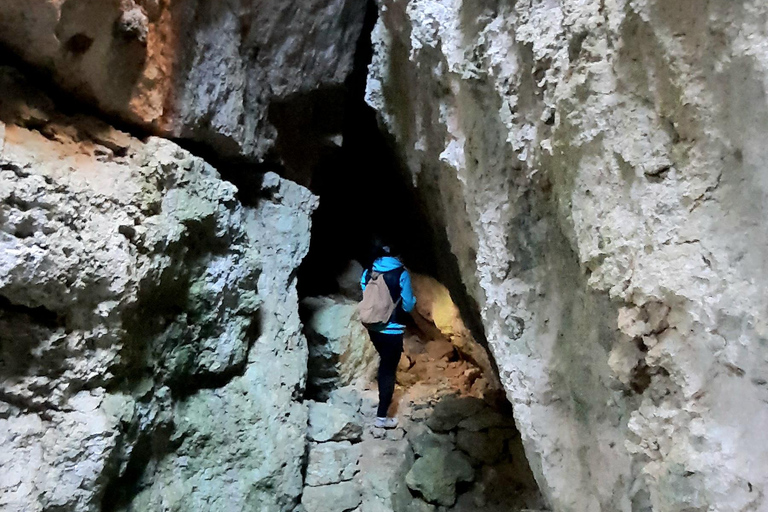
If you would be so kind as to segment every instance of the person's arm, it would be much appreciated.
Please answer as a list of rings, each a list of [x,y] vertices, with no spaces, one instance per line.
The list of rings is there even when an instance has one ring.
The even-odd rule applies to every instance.
[[[366,287],[368,270],[366,268],[363,273],[362,273],[360,285],[361,285],[361,289],[364,291]]]
[[[410,274],[407,270],[404,270],[400,277],[402,308],[406,312],[411,312],[414,308],[416,303],[416,299],[413,293]]]

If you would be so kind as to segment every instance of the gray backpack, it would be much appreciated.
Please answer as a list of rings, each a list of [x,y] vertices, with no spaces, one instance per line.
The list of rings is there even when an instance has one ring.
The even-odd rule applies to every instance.
[[[357,307],[361,322],[368,328],[380,327],[389,322],[401,300],[393,301],[392,294],[387,284],[383,273],[371,272],[371,275],[363,293],[363,298]]]

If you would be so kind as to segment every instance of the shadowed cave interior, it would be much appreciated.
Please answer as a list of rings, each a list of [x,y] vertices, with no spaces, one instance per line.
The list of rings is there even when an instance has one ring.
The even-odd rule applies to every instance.
[[[376,114],[363,100],[367,67],[371,57],[369,33],[374,21],[371,9],[364,34],[358,46],[355,69],[348,82],[344,120],[328,117],[322,102],[306,101],[301,108],[281,109],[282,126],[297,126],[314,118],[325,124],[326,142],[311,149],[315,161],[306,184],[321,200],[313,218],[310,250],[298,272],[298,290],[302,300],[300,310],[310,348],[306,397],[313,404],[353,403],[353,410],[362,420],[362,435],[351,438],[351,449],[360,451],[357,479],[363,484],[362,500],[385,499],[396,510],[462,510],[495,511],[547,509],[528,465],[510,405],[501,387],[492,357],[465,322],[456,304],[472,305],[466,297],[457,300],[434,276],[451,276],[452,256],[435,248],[448,243],[435,235],[389,141],[378,128]],[[354,317],[354,304],[361,297],[358,282],[363,266],[370,264],[370,243],[375,236],[392,245],[412,274],[414,290],[419,302],[406,332],[404,352],[398,370],[395,402],[390,412],[399,415],[402,427],[386,432],[371,428],[377,396],[375,373],[378,359],[364,329]],[[328,447],[310,435],[305,498],[314,492],[313,454]],[[391,475],[391,496],[368,495],[378,472]],[[351,393],[360,399],[338,399]],[[291,129],[295,141],[301,131]],[[289,119],[299,113],[304,119]],[[310,407],[310,433],[313,419]]]

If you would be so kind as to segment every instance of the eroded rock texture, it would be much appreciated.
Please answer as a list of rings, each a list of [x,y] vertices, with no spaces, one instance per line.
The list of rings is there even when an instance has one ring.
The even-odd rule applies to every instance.
[[[509,2],[498,0],[382,0],[367,95],[400,149],[407,168],[438,229],[438,242],[452,251],[442,264],[457,277],[450,285],[480,319],[514,409],[534,473],[554,509],[573,511],[753,511],[767,508],[768,447],[763,434],[768,415],[766,293],[766,137],[768,130],[766,27],[768,7],[761,1],[611,0]]]
[[[270,173],[263,177],[258,203],[242,205],[232,184],[222,180],[214,168],[168,141],[154,137],[142,142],[90,117],[63,117],[51,101],[12,69],[0,68],[0,433],[0,509],[11,511],[184,510],[293,510],[302,488],[301,464],[307,420],[306,407],[299,402],[306,377],[307,346],[300,329],[294,271],[308,250],[310,217],[317,200],[305,189]]]
[[[219,156],[242,156],[261,161],[275,146],[280,128],[282,138],[305,145],[305,152],[320,142],[312,140],[337,133],[343,97],[338,91],[351,71],[356,43],[362,28],[366,2],[354,0],[237,0],[222,2],[214,0],[33,0],[8,0],[0,5],[0,40],[25,60],[50,72],[56,81],[102,110],[141,125],[160,135],[196,140],[211,146]],[[289,158],[294,146],[283,155]]]
[[[307,396],[319,400],[327,400],[332,390],[352,384],[373,374],[377,358],[376,350],[370,340],[368,332],[359,320],[356,302],[338,297],[311,297],[301,300],[301,309],[304,331],[309,347]]]

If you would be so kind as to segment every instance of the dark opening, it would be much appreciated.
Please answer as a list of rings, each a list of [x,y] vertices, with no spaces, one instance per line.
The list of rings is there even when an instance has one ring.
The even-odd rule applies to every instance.
[[[416,272],[433,273],[434,259],[428,225],[406,180],[405,174],[385,137],[379,129],[375,111],[364,101],[368,66],[372,58],[371,34],[377,18],[377,7],[371,0],[366,16],[365,26],[356,51],[354,70],[347,82],[344,117],[341,129],[341,146],[338,150],[324,152],[311,175],[310,189],[321,198],[319,209],[314,213],[310,252],[301,267],[298,280],[299,294],[304,297],[330,294],[337,292],[336,277],[352,259],[366,265],[371,237],[382,237],[399,252],[407,266]]]
[[[81,55],[87,52],[93,44],[94,40],[90,37],[85,34],[79,33],[69,38],[64,45],[67,51],[76,55]]]

